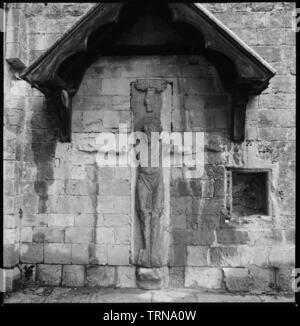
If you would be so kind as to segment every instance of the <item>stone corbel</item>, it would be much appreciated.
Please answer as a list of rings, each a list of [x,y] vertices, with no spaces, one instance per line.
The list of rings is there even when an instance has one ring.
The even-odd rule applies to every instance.
[[[233,141],[237,142],[241,142],[244,141],[245,135],[245,129],[246,109],[249,98],[249,94],[250,96],[248,89],[243,85],[238,85],[234,88],[233,92],[232,101],[232,135]]]
[[[46,95],[49,100],[55,107],[57,111],[59,122],[59,137],[61,142],[71,142],[72,109],[72,98],[74,94],[74,90],[68,90],[59,88],[52,90]]]

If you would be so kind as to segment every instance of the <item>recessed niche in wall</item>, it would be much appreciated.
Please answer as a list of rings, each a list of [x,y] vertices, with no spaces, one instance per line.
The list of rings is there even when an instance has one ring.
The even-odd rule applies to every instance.
[[[227,206],[230,210],[232,216],[240,217],[254,215],[270,215],[269,200],[269,171],[253,169],[233,169],[227,172]]]

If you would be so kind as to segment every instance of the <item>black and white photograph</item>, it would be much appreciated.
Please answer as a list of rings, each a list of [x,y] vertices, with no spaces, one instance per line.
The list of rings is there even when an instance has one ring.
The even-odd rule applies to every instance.
[[[300,269],[295,264],[296,148],[296,45],[298,10],[295,2],[180,2],[125,1],[121,2],[29,2],[3,3],[1,10],[3,43],[3,261],[1,271],[1,289],[4,307],[15,304],[110,303],[144,303],[145,314],[130,312],[119,313],[111,308],[105,310],[98,320],[124,320],[132,324],[139,320],[194,320],[198,312],[187,304],[181,312],[152,309],[154,303],[193,303],[199,305],[206,303],[296,304],[295,296],[300,289]]]

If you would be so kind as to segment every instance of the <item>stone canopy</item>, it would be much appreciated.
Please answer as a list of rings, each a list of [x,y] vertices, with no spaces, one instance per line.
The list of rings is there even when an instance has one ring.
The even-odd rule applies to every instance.
[[[101,3],[96,5],[42,55],[22,73],[21,77],[44,94],[56,107],[60,123],[60,141],[67,142],[71,140],[71,126],[72,98],[77,91],[79,87],[85,71],[96,58],[101,55],[178,54],[203,54],[214,64],[227,90],[232,96],[233,101],[232,106],[232,140],[237,141],[243,141],[245,124],[246,108],[249,96],[259,94],[268,87],[269,80],[275,75],[275,70],[262,58],[201,5],[194,3],[172,3],[156,5],[127,2],[123,3]],[[147,24],[146,19],[144,26],[139,26],[136,22],[139,17],[143,16],[146,12],[152,17],[159,16],[164,19],[155,25],[157,30],[153,30],[154,18]]]

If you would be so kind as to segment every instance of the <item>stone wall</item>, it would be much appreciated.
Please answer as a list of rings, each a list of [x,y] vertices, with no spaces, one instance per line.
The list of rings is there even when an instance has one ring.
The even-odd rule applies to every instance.
[[[73,101],[72,144],[58,142],[57,117],[42,94],[15,77],[16,72],[6,63],[5,120],[5,230],[6,267],[11,269],[19,265],[23,278],[33,278],[47,285],[78,286],[84,285],[99,286],[135,287],[134,244],[133,231],[134,215],[131,203],[133,194],[132,173],[129,167],[101,168],[96,164],[95,138],[102,131],[118,132],[119,123],[127,124],[130,130],[132,119],[130,108],[130,83],[138,78],[153,77],[168,79],[173,88],[172,131],[205,131],[205,174],[199,178],[197,172],[184,168],[172,167],[170,184],[171,230],[169,269],[171,287],[200,287],[233,291],[271,292],[275,290],[290,291],[291,269],[294,265],[295,137],[295,34],[292,30],[292,12],[294,5],[287,3],[206,4],[222,22],[270,63],[278,72],[262,95],[251,98],[247,108],[246,127],[246,141],[239,145],[230,142],[231,98],[225,91],[214,67],[202,56],[101,57],[87,70],[80,88]],[[15,32],[27,38],[22,44],[26,54],[25,64],[31,63],[80,18],[92,4],[40,4],[16,4],[23,16],[21,20],[26,22],[26,33]],[[229,219],[226,194],[229,167],[266,170],[270,172],[270,216],[254,215]],[[32,265],[34,272],[25,274],[26,267]]]

